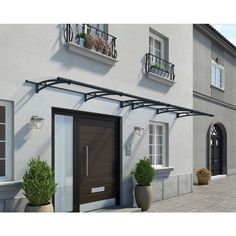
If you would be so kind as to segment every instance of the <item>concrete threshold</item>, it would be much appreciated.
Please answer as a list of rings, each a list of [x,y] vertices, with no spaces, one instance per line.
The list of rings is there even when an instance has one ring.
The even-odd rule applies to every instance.
[[[211,176],[211,180],[214,180],[224,178],[228,176],[226,175],[214,175],[216,176]]]

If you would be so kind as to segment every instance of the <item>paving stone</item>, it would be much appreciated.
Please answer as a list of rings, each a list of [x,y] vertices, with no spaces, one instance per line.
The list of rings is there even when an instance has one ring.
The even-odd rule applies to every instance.
[[[194,185],[193,188],[193,192],[188,194],[177,197],[174,197],[169,199],[156,202],[153,203],[149,211],[152,212],[236,212],[236,175],[231,176],[227,176],[226,178],[215,180],[210,181],[209,185],[202,186]]]

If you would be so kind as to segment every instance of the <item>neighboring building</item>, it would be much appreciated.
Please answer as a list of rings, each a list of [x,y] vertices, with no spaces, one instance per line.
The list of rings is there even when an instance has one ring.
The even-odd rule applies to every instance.
[[[236,128],[235,124],[236,116],[236,95],[235,91],[236,85],[236,47],[231,43],[210,25],[194,25],[193,34],[193,54],[194,58],[193,63],[193,67],[194,71],[193,76],[193,105],[194,109],[199,109],[214,114],[214,119],[206,117],[197,119],[194,118],[194,143],[193,147],[194,153],[194,171],[199,168],[206,167],[212,171],[213,176],[236,174],[236,160],[235,156],[236,150],[235,140],[236,136]]]
[[[21,180],[30,159],[38,155],[49,162],[54,170],[58,187],[54,201],[56,211],[86,211],[112,205],[129,206],[135,205],[133,194],[133,183],[130,173],[139,159],[148,155],[155,169],[153,184],[154,193],[153,202],[191,192],[193,184],[193,115],[205,115],[196,122],[212,123],[212,118],[207,118],[207,114],[193,110],[193,29],[193,25],[178,25],[94,25],[90,26],[70,25],[0,25],[1,30],[0,43],[1,52],[0,65],[1,76],[0,83],[0,211],[23,211],[26,201],[21,192]],[[107,44],[99,38],[96,42],[98,51],[79,46],[76,41],[76,32],[90,32],[94,36],[99,36],[109,41],[111,45]],[[43,121],[34,116],[45,119],[41,129],[32,128],[33,121],[40,126]],[[101,45],[105,46],[104,52],[99,52]],[[209,113],[208,108],[198,106]]]

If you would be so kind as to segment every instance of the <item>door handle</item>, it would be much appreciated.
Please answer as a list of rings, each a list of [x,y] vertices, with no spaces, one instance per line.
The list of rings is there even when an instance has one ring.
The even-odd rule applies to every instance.
[[[89,149],[87,144],[86,146],[86,176],[88,176],[89,172],[88,168],[89,160]]]

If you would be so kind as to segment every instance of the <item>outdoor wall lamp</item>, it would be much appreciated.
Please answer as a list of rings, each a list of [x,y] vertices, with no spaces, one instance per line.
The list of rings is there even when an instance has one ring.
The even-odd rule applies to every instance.
[[[37,129],[41,129],[43,125],[44,121],[44,118],[41,118],[37,116],[32,116],[31,119],[31,124],[32,128]]]
[[[134,135],[139,136],[141,136],[142,132],[142,131],[145,129],[138,126],[135,126],[134,129],[133,133],[134,131]]]

